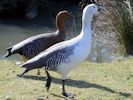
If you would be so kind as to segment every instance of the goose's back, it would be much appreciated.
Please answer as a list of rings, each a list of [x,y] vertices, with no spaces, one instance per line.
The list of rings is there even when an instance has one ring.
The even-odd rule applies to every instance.
[[[63,34],[60,36],[57,34],[53,33],[50,33],[46,34],[42,34],[35,36],[29,38],[13,46],[12,52],[16,53],[20,53],[18,54],[22,55],[27,59],[33,58],[35,56],[41,52],[54,44],[62,41],[65,40],[65,36]]]

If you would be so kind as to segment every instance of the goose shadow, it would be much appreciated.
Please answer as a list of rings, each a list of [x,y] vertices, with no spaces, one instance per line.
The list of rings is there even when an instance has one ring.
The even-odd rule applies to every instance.
[[[133,95],[129,93],[119,92],[118,92],[108,87],[97,84],[84,81],[80,80],[78,80],[66,79],[66,85],[69,86],[80,88],[94,88],[106,91],[112,93],[116,93],[122,96],[129,97]],[[23,78],[28,79],[37,80],[42,81],[46,81],[46,77],[40,76],[36,76],[32,75],[28,76],[30,75],[24,75]],[[61,79],[53,77],[52,78],[52,82],[56,84],[61,84]]]

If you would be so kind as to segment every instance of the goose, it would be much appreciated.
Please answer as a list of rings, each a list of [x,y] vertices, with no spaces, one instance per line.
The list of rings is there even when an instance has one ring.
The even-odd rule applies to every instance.
[[[81,0],[79,4],[81,7],[82,10],[84,8],[86,4],[92,4],[92,3],[96,4],[95,0]]]
[[[32,58],[38,54],[42,51],[46,49],[54,44],[65,40],[65,36],[66,32],[65,28],[64,23],[65,20],[72,17],[72,16],[68,11],[64,10],[65,11],[61,11],[57,14],[56,19],[56,26],[57,30],[54,32],[49,33],[45,33],[33,36],[13,46],[6,49],[7,53],[8,54],[4,55],[5,58],[11,56],[13,54],[18,54],[22,55],[25,60],[25,61]],[[39,69],[37,74],[40,75],[40,72]],[[18,76],[22,76],[25,74],[23,73],[20,75]]]
[[[45,86],[47,91],[49,91],[49,90],[51,83],[52,80],[50,75],[48,71],[55,71],[61,75],[62,85],[62,95],[66,97],[70,97],[74,95],[71,93],[67,93],[65,89],[65,80],[68,73],[82,62],[87,58],[90,52],[91,46],[91,39],[92,35],[91,28],[91,21],[93,16],[97,11],[98,13],[98,6],[95,4],[89,4],[91,5],[87,5],[83,10],[82,17],[82,27],[81,31],[79,35],[69,40],[64,41],[56,44],[50,47],[36,56],[29,60],[23,64],[21,66],[23,69],[24,67],[26,72],[39,67],[42,68],[42,66],[45,70],[47,75],[46,81],[46,85]]]

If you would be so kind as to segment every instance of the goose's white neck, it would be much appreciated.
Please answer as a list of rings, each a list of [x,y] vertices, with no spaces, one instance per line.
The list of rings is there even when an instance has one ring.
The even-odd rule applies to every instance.
[[[86,35],[84,36],[89,36],[87,35],[91,36],[91,24],[92,16],[90,14],[88,17],[88,14],[83,13],[82,20],[82,27],[81,34]]]

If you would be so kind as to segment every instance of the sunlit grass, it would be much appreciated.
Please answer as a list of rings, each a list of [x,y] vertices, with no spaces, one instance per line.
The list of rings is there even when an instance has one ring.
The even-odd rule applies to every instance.
[[[95,63],[85,62],[80,65],[75,69],[69,73],[68,78],[67,76],[66,89],[67,91],[75,94],[75,96],[72,100],[132,100],[133,98],[133,58],[124,58],[126,59],[121,59],[117,61],[110,63],[97,64]],[[11,61],[7,61],[1,60],[0,63],[0,100],[47,100],[45,99],[52,100],[62,100],[66,99],[61,94],[61,82],[60,75],[54,72],[50,72],[51,75],[53,80],[52,83],[49,93],[46,92],[45,87],[45,74],[43,68],[41,71],[41,75],[43,76],[36,76],[37,70],[34,70],[26,74],[25,74],[23,78],[17,78],[16,75],[21,73],[21,69],[22,70],[19,66],[15,65],[15,62]]]

